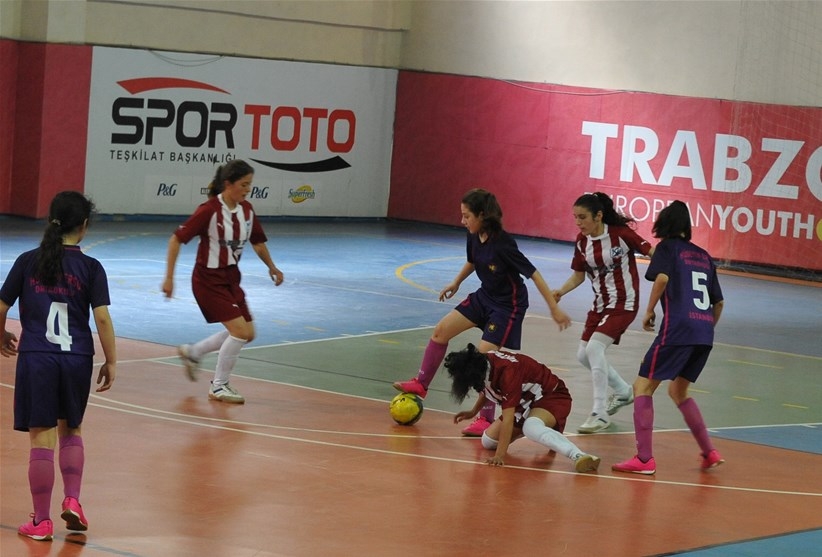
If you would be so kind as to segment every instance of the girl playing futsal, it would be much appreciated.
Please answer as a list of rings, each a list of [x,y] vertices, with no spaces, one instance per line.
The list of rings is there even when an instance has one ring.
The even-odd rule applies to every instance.
[[[642,361],[638,376],[633,385],[634,401],[634,418],[637,453],[632,459],[613,465],[612,470],[650,475],[655,473],[656,467],[652,452],[652,433],[654,421],[653,394],[662,381],[670,380],[668,394],[682,414],[685,421],[701,450],[701,469],[707,470],[725,462],[714,448],[697,404],[688,394],[689,385],[695,382],[704,368],[713,344],[714,330],[722,312],[724,302],[714,263],[707,252],[691,242],[691,221],[687,205],[680,201],[676,201],[661,211],[653,227],[653,235],[662,240],[657,246],[645,275],[653,284],[642,326],[647,331],[654,331],[656,302],[661,302],[663,317],[658,334]]]
[[[593,387],[593,406],[590,416],[578,429],[578,433],[595,433],[607,429],[611,424],[609,417],[634,400],[630,387],[606,359],[606,350],[610,345],[619,343],[620,338],[637,316],[639,299],[639,280],[634,251],[647,255],[653,252],[652,246],[627,225],[634,220],[616,212],[610,197],[600,192],[579,197],[573,207],[574,217],[580,232],[577,237],[571,266],[573,273],[554,294],[557,300],[584,282],[587,273],[594,292],[594,303],[588,314],[577,353],[578,362],[591,371]],[[605,403],[609,386],[613,392]]]
[[[184,344],[177,348],[189,379],[195,380],[199,362],[208,353],[218,351],[215,375],[208,395],[211,400],[241,404],[245,398],[228,383],[240,351],[255,335],[254,324],[241,287],[241,275],[238,265],[244,247],[248,242],[268,269],[269,275],[277,287],[284,281],[283,273],[274,265],[266,245],[267,238],[250,202],[245,200],[250,191],[254,172],[252,167],[242,160],[236,159],[218,168],[209,187],[209,197],[171,236],[168,247],[166,276],[161,288],[167,297],[172,297],[174,285],[174,270],[181,246],[195,237],[199,237],[199,245],[192,277],[192,291],[202,313],[208,323],[221,322],[225,329],[193,344]]]
[[[503,466],[509,443],[523,436],[571,459],[577,472],[592,472],[597,470],[601,458],[583,452],[562,434],[572,403],[572,398],[564,383],[547,367],[529,356],[500,351],[491,351],[481,354],[472,343],[460,352],[451,352],[445,359],[444,365],[452,379],[451,395],[458,403],[462,403],[470,390],[480,392],[479,396],[472,410],[458,412],[454,417],[455,423],[473,418],[488,399],[501,405],[502,411],[501,417],[482,433],[482,444],[485,449],[495,449],[495,455],[485,461],[490,465]]]
[[[481,282],[480,288],[471,294],[439,321],[426,347],[418,375],[409,381],[396,382],[392,385],[398,390],[424,397],[445,355],[449,340],[474,326],[483,330],[479,351],[483,353],[504,347],[514,350],[520,349],[522,324],[528,304],[528,292],[522,277],[530,278],[547,302],[554,320],[562,331],[571,325],[571,319],[558,305],[542,275],[520,251],[515,240],[502,227],[502,211],[494,194],[481,189],[472,189],[461,200],[462,223],[467,229],[467,260],[453,281],[440,291],[439,301],[452,298],[463,281],[475,271]],[[465,435],[479,437],[494,420],[495,405],[490,401],[481,411],[476,421],[461,431]]]
[[[54,454],[59,441],[59,467],[62,477],[64,493],[61,516],[69,530],[86,531],[88,523],[79,501],[84,465],[84,449],[81,426],[90,393],[93,370],[94,341],[88,319],[93,316],[105,357],[97,378],[97,392],[110,390],[116,374],[116,351],[114,331],[108,308],[110,301],[106,274],[101,264],[81,251],[79,244],[85,236],[94,207],[91,201],[78,192],[66,191],[57,194],[51,202],[47,225],[39,248],[22,254],[15,261],[0,291],[0,330],[3,334],[0,352],[5,358],[17,354],[17,361],[14,396],[14,430],[29,432],[30,450],[28,476],[34,511],[29,522],[18,527],[18,534],[40,541],[51,540],[53,536],[53,523],[50,517],[51,498],[55,481]],[[22,334],[18,345],[15,335],[5,329],[8,311],[19,298]]]

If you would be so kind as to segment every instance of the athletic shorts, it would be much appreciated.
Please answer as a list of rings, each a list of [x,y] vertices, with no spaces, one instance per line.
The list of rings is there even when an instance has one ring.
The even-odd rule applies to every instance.
[[[564,382],[560,381],[557,385],[553,392],[537,400],[532,404],[532,408],[540,408],[549,412],[553,415],[557,422],[553,429],[563,434],[567,418],[570,413],[572,405],[572,397]],[[527,412],[519,419],[515,422],[515,427],[521,429],[528,416]]]
[[[582,335],[580,340],[588,342],[595,331],[614,339],[613,344],[619,344],[621,336],[635,319],[637,315],[637,311],[631,311],[607,309],[601,312],[589,311],[587,317]]]
[[[696,382],[706,363],[712,348],[710,345],[660,345],[656,339],[642,360],[639,371],[639,376],[658,381],[671,380],[681,377],[692,383]]]
[[[91,388],[93,365],[93,356],[87,355],[40,352],[20,352],[17,356],[17,363],[14,396],[14,430],[27,431],[31,428],[51,428],[57,426],[58,419],[65,419],[69,428],[78,428],[82,423]]]
[[[245,299],[245,294],[240,286],[241,276],[239,269],[236,265],[221,268],[211,269],[196,265],[192,277],[192,291],[202,313],[208,323],[221,323],[241,317],[250,322],[252,318]]]
[[[482,340],[498,346],[514,350],[519,350],[521,345],[522,325],[527,307],[517,308],[502,305],[495,302],[481,290],[477,290],[460,303],[455,309],[482,330]]]

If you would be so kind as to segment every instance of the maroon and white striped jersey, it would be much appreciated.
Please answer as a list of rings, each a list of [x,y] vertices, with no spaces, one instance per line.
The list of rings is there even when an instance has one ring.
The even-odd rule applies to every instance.
[[[247,242],[254,244],[267,242],[267,238],[250,202],[242,201],[232,210],[224,203],[221,194],[201,204],[195,211],[174,233],[184,245],[197,236],[201,237],[195,264],[208,268],[221,268],[238,264],[244,247]]]
[[[634,253],[635,251],[647,255],[653,247],[628,226],[608,226],[606,223],[603,235],[596,237],[591,237],[579,234],[576,240],[575,250],[571,266],[574,271],[586,273],[591,282],[595,297],[592,310],[599,313],[607,309],[616,309],[628,311],[638,311],[639,297],[639,280]]]

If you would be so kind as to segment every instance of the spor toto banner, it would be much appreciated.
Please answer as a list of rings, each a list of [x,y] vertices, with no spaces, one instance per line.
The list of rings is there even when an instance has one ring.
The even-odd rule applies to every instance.
[[[206,198],[207,187],[218,166],[238,157],[244,159],[256,169],[250,199],[260,215],[384,217],[387,211],[392,133],[397,72],[391,70],[97,47],[93,52],[85,191],[92,196],[101,213],[187,215]]]

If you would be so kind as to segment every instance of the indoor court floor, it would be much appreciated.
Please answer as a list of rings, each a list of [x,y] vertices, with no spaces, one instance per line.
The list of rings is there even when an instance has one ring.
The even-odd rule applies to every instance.
[[[146,221],[97,219],[82,246],[107,268],[119,354],[118,375],[111,391],[92,395],[84,424],[86,464],[81,502],[91,525],[86,533],[70,533],[58,516],[63,487],[58,472],[52,504],[55,533],[53,542],[34,542],[15,533],[32,510],[27,480],[29,436],[11,429],[15,359],[0,360],[0,556],[167,557],[583,555],[616,557],[821,555],[822,537],[822,284],[730,273],[720,275],[726,303],[708,367],[692,390],[726,464],[707,472],[700,471],[697,447],[663,388],[655,395],[655,477],[612,473],[610,466],[635,454],[631,406],[620,410],[608,432],[585,436],[575,433],[591,408],[590,377],[574,359],[582,322],[593,297],[587,282],[563,298],[561,305],[575,319],[572,328],[560,333],[530,281],[531,307],[525,323],[522,351],[546,363],[567,383],[575,401],[566,432],[582,449],[603,458],[598,474],[575,474],[571,462],[526,439],[513,443],[503,468],[488,467],[479,440],[461,436],[451,417],[458,407],[449,397],[447,374],[440,370],[426,398],[423,419],[411,427],[395,425],[388,413],[393,381],[413,377],[434,324],[479,283],[471,276],[452,300],[440,303],[436,297],[465,261],[465,232],[459,228],[386,221],[277,219],[265,222],[269,248],[287,282],[275,288],[254,253],[248,249],[240,266],[258,337],[242,351],[231,383],[246,397],[245,405],[230,405],[206,399],[215,357],[205,358],[198,382],[186,379],[174,348],[217,331],[220,325],[206,325],[188,286],[195,245],[185,246],[178,261],[175,298],[166,301],[160,292],[168,237],[182,219],[154,218]],[[519,245],[554,288],[570,275],[571,244],[520,237]],[[0,281],[18,254],[39,244],[42,222],[0,217]],[[630,383],[653,336],[635,322],[619,344],[608,349],[610,361]],[[453,339],[451,350],[479,340],[478,329]],[[19,333],[16,305],[8,327]]]

